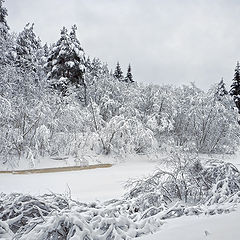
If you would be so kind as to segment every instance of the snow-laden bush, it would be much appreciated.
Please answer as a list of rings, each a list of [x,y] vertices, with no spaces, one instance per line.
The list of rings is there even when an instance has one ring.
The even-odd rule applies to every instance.
[[[104,139],[105,145],[105,149],[109,152],[114,152],[120,155],[127,153],[147,153],[152,150],[156,148],[157,144],[156,140],[152,131],[144,126],[138,119],[134,118],[125,118],[121,116],[117,116],[112,118],[103,130],[102,135]]]
[[[49,195],[45,195],[41,197],[34,197],[29,195],[25,195],[16,193],[13,193],[9,195],[1,195],[0,206],[0,220],[5,221],[8,225],[12,232],[16,233],[20,227],[23,227],[29,224],[32,219],[37,218],[43,218],[48,215],[53,211],[57,211],[68,208],[68,201],[61,196]]]
[[[234,104],[231,97],[227,94],[220,96],[217,95],[217,86],[214,86],[206,92],[199,89],[194,85],[184,86],[176,89],[176,101],[172,102],[175,111],[174,117],[174,121],[173,137],[175,144],[179,146],[190,147],[194,150],[201,153],[232,153],[239,147],[239,126],[237,123],[237,113],[234,109]]]
[[[41,42],[34,32],[33,25],[27,24],[22,32],[17,34],[6,31],[0,41],[0,162],[14,168],[21,161],[28,160],[33,167],[35,159],[45,156],[67,155],[76,156],[78,152],[84,153],[91,151],[95,154],[104,154],[147,153],[161,150],[169,145],[173,147],[178,146],[188,147],[197,152],[206,153],[233,153],[239,145],[239,125],[237,121],[237,112],[233,110],[235,105],[224,86],[223,81],[206,92],[198,88],[193,84],[179,87],[139,84],[137,80],[133,82],[119,81],[114,77],[107,65],[97,58],[85,59],[85,54],[76,37],[76,26],[73,26],[71,31],[68,35],[66,27],[62,29],[59,41],[51,46],[41,46]]]
[[[206,166],[201,164],[196,158],[182,153],[179,153],[171,158],[165,159],[168,164],[178,165],[177,171],[169,171],[157,170],[153,175],[146,178],[129,183],[130,189],[123,198],[110,200],[105,202],[93,202],[88,204],[75,201],[65,196],[61,196],[52,194],[35,197],[28,195],[20,194],[0,195],[0,238],[28,240],[29,239],[49,240],[56,239],[67,239],[72,240],[79,239],[98,240],[129,239],[138,237],[158,230],[162,224],[163,219],[178,217],[183,215],[216,214],[227,213],[234,210],[240,202],[240,173],[231,163],[217,162],[208,162]]]
[[[236,167],[230,163],[220,162],[208,162],[207,165],[202,165],[198,158],[189,156],[188,154],[178,153],[166,159],[170,167],[169,171],[158,169],[154,172],[154,174],[144,179],[130,180],[126,186],[130,189],[124,197],[133,203],[134,208],[143,213],[144,217],[162,212],[178,202],[185,206],[183,209],[179,209],[182,215],[186,206],[192,205],[211,206],[215,204],[221,206],[219,204],[239,202],[240,186],[240,173]]]
[[[95,240],[130,239],[136,237],[155,231],[161,226],[162,222],[156,218],[143,219],[141,220],[133,214],[129,214],[125,207],[127,204],[121,200],[114,200],[101,204],[97,203],[85,204],[81,203],[56,195],[45,195],[38,197],[34,197],[27,195],[19,194],[3,195],[0,207],[2,213],[0,216],[0,237],[7,236],[22,240],[27,239],[52,240],[53,239],[90,239]]]
[[[107,72],[104,66],[99,66],[98,76],[92,73],[86,73],[86,100],[83,105],[80,94],[77,90],[69,91],[69,95],[64,96],[49,89],[48,83],[43,73],[39,74],[31,72],[22,72],[17,68],[13,66],[4,67],[0,66],[0,80],[2,88],[0,90],[0,161],[13,167],[17,165],[19,161],[29,161],[33,167],[35,160],[44,156],[70,155],[74,157],[79,153],[108,154],[123,155],[127,153],[142,154],[159,151],[168,146],[178,146],[187,147],[196,152],[213,153],[233,153],[239,145],[239,128],[231,99],[228,95],[216,98],[214,88],[207,92],[202,91],[193,85],[176,88],[171,86],[143,85],[135,83],[129,84],[117,81]]]

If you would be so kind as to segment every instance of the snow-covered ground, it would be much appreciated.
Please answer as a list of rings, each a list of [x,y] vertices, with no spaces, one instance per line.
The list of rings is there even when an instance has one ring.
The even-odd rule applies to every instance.
[[[151,173],[158,165],[156,161],[151,161],[146,157],[134,158],[122,163],[117,163],[110,168],[86,170],[70,172],[51,173],[29,174],[24,175],[6,174],[0,174],[0,192],[8,193],[15,192],[28,193],[38,195],[51,192],[58,193],[63,193],[71,191],[71,196],[75,199],[86,202],[97,200],[106,200],[121,197],[124,193],[124,183],[130,178],[146,176],[146,175]],[[49,167],[48,163],[47,167]]]
[[[0,192],[9,193],[14,192],[29,193],[35,195],[39,195],[50,192],[61,193],[66,193],[70,190],[72,198],[85,202],[89,202],[97,200],[106,200],[114,198],[120,198],[124,193],[124,183],[130,178],[146,176],[152,172],[160,164],[156,157],[154,161],[150,161],[147,156],[137,157],[135,156],[114,165],[110,168],[86,170],[70,172],[48,173],[20,175],[6,174],[0,174]],[[240,239],[240,206],[237,211],[225,214],[210,216],[183,216],[179,218],[165,220],[158,232],[138,238],[140,240],[156,240],[160,239],[167,240],[177,240],[181,239],[188,240],[236,240]],[[230,161],[239,167],[240,163],[238,156],[230,157],[225,157],[225,161]],[[53,163],[49,162],[45,167],[51,167]],[[111,158],[107,160],[111,163]]]
[[[64,156],[56,157],[44,157],[40,159],[31,161],[24,159],[21,160],[17,163],[13,164],[7,163],[3,164],[1,161],[0,166],[0,170],[20,170],[35,169],[54,168],[61,167],[78,166],[82,166],[103,163],[115,163],[121,160],[115,157],[115,158],[111,156],[98,155],[94,155],[90,154],[78,158],[78,159],[71,157]]]
[[[166,220],[158,232],[151,234],[146,235],[137,239],[142,240],[206,240],[240,240],[240,207],[238,210],[234,212],[228,214],[224,214],[209,216],[183,216],[178,218],[170,219]]]
[[[223,214],[208,216],[203,215],[195,216],[182,216],[178,218],[168,219],[166,220],[159,231],[155,233],[146,235],[137,239],[142,240],[177,240],[181,239],[188,240],[240,240],[240,206],[238,206],[236,211],[232,212],[228,214]],[[234,155],[205,156],[201,156],[201,159],[206,159],[213,158],[217,160],[220,159],[225,161],[230,162],[240,169],[240,154],[239,152]]]

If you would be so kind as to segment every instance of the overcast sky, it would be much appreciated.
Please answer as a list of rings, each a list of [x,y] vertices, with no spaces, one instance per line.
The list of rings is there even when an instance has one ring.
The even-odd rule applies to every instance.
[[[44,42],[52,43],[59,39],[61,26],[69,27],[75,23],[78,27],[78,33],[79,39],[87,55],[98,57],[109,64],[110,68],[115,68],[116,62],[119,61],[125,73],[129,61],[131,64],[135,80],[143,82],[163,84],[167,83],[180,85],[195,82],[197,86],[205,89],[217,82],[223,77],[228,86],[231,82],[236,63],[240,58],[240,0],[232,0],[160,0],[6,0],[4,5],[8,8],[8,23],[12,31],[20,32],[26,23],[35,22],[35,31]]]

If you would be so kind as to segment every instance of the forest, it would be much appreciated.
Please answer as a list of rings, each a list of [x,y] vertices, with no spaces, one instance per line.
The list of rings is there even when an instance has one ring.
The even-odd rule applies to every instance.
[[[205,153],[234,153],[239,143],[239,129],[238,118],[240,82],[240,69],[238,63],[235,70],[234,80],[230,90],[226,89],[223,79],[214,85],[207,91],[201,90],[193,83],[179,87],[168,85],[156,85],[139,83],[132,75],[130,64],[125,77],[118,62],[115,71],[108,69],[108,65],[96,57],[92,58],[85,53],[76,35],[77,27],[74,25],[69,32],[64,26],[60,33],[59,40],[55,43],[43,45],[34,32],[34,24],[27,24],[21,33],[12,33],[6,21],[7,11],[2,5],[1,0],[0,83],[0,100],[1,104],[0,113],[0,156],[1,162],[16,166],[21,159],[34,165],[34,160],[46,156],[70,155],[79,158],[86,153],[122,155],[132,153],[142,154],[165,150],[169,148],[182,148],[190,152]]]
[[[162,225],[165,219],[187,215],[214,215],[233,211],[240,200],[240,172],[233,164],[219,161],[210,161],[203,164],[198,156],[220,155],[231,156],[239,149],[240,137],[239,115],[240,111],[240,64],[236,65],[231,87],[227,90],[223,78],[214,84],[207,90],[200,89],[193,83],[181,86],[148,84],[139,82],[132,73],[133,62],[123,71],[118,61],[114,70],[110,69],[107,64],[97,57],[88,56],[77,37],[77,26],[73,25],[71,29],[64,27],[59,30],[59,39],[54,43],[43,43],[35,33],[33,23],[28,23],[20,33],[12,32],[7,22],[7,10],[4,6],[4,1],[0,0],[0,166],[10,169],[17,168],[21,162],[27,162],[30,168],[34,168],[37,161],[45,157],[62,157],[69,156],[81,162],[86,155],[127,157],[165,153],[164,163],[169,169],[158,169],[148,177],[126,181],[126,194],[120,199],[114,199],[104,202],[81,203],[71,198],[71,194],[64,196],[53,193],[36,196],[20,193],[0,194],[0,235],[8,239],[109,239],[130,239],[157,231]]]

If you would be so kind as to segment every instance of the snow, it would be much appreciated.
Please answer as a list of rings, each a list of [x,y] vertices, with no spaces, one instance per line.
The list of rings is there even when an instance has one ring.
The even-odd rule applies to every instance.
[[[53,72],[57,70],[58,68],[58,66],[56,64],[54,67],[53,65],[52,72]]]
[[[66,51],[62,49],[61,51],[60,49],[59,56],[67,54],[66,53]]]
[[[67,66],[71,68],[76,64],[72,61],[69,61],[65,63],[66,65]]]
[[[37,169],[53,168],[62,167],[80,166],[88,164],[111,163],[115,162],[113,158],[104,158],[101,156],[94,155],[90,155],[80,156],[78,159],[70,156],[66,156],[62,155],[63,156],[53,157],[43,157],[40,159],[34,159],[34,168]],[[23,159],[15,166],[0,163],[0,169],[3,170],[10,170],[8,171],[15,170],[25,170],[32,169],[31,165],[28,160],[24,159]]]
[[[8,193],[15,192],[28,193],[36,195],[40,195],[47,192],[64,193],[70,189],[73,198],[82,201],[86,202],[97,200],[107,200],[121,197],[124,193],[124,184],[129,178],[145,176],[150,173],[156,168],[157,164],[156,162],[151,162],[146,156],[138,159],[134,158],[128,161],[114,165],[110,168],[86,170],[70,172],[52,173],[30,174],[25,175],[7,174],[0,174],[0,192]],[[51,166],[55,165],[54,164],[52,159]],[[46,166],[49,167],[50,163]]]
[[[87,155],[81,160],[86,160],[89,164],[110,163],[115,164],[109,168],[85,170],[69,172],[49,173],[19,175],[15,174],[0,174],[0,192],[8,193],[15,192],[27,193],[36,195],[40,195],[47,192],[64,193],[70,189],[71,191],[72,197],[80,201],[108,200],[114,198],[120,198],[124,193],[124,185],[128,179],[133,178],[146,176],[152,173],[156,168],[160,166],[161,160],[165,156],[161,155],[157,156],[139,155],[131,155],[127,156],[123,159],[110,156]],[[62,156],[63,160],[54,159],[47,157],[35,162],[35,168],[50,168],[72,166],[81,165],[81,162],[76,162],[75,158]],[[231,157],[225,158],[219,156],[201,156],[201,159],[219,158],[234,163],[238,168],[240,167],[239,160],[239,153]],[[22,161],[14,170],[30,169],[30,164],[26,161]],[[0,166],[1,171],[2,170],[12,169],[9,167]]]
[[[205,239],[210,240],[235,240],[240,239],[240,229],[239,231],[240,223],[240,207],[238,210],[234,212],[227,214],[216,215],[210,216],[183,216],[179,218],[171,219],[167,220],[161,227],[161,228],[158,232],[138,238],[140,240],[157,240],[161,239],[166,240],[177,240],[181,239],[188,240],[201,240]]]
[[[149,156],[129,156],[129,158],[118,162],[110,168],[68,172],[50,173],[22,175],[0,174],[0,192],[8,193],[15,192],[29,193],[35,195],[40,195],[47,192],[62,193],[71,193],[72,198],[84,202],[90,202],[98,200],[102,201],[121,197],[124,193],[124,184],[129,178],[145,176],[153,172],[158,165],[160,161],[150,161]],[[184,216],[177,218],[164,220],[158,231],[138,238],[140,240],[157,240],[161,239],[168,240],[177,240],[181,239],[188,240],[201,240],[205,239],[212,240],[235,240],[240,239],[240,232],[239,228],[240,216],[240,206],[237,211],[224,214],[209,216],[202,215],[198,216]],[[37,164],[38,167],[62,166],[66,166],[74,164],[73,159],[67,159],[63,161],[46,158]],[[225,158],[225,160],[239,165],[239,154],[233,157]],[[116,159],[109,157],[103,161],[107,162],[116,162]],[[210,156],[202,156],[202,158],[210,159]],[[92,162],[97,160],[97,156],[93,159]],[[98,161],[104,160],[98,157]],[[222,156],[215,156],[217,159]]]

